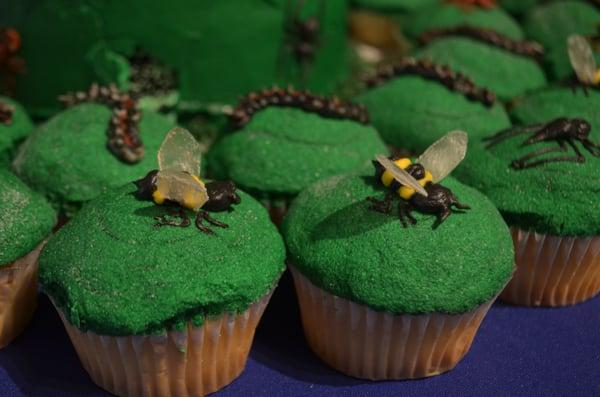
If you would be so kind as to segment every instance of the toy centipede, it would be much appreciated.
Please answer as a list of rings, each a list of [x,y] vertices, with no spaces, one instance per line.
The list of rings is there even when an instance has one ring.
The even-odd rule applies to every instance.
[[[87,91],[68,93],[59,97],[59,99],[67,108],[82,103],[99,103],[107,106],[111,109],[112,114],[107,131],[108,140],[107,145],[110,151],[118,158],[122,161],[128,163],[134,163],[138,162],[143,158],[145,151],[144,146],[140,138],[139,129],[139,123],[141,118],[141,114],[136,101],[131,97],[130,93],[120,92],[115,85],[103,86],[93,83]]]
[[[362,105],[342,101],[336,97],[330,98],[313,94],[305,90],[300,91],[296,90],[291,87],[285,88],[274,87],[257,92],[252,92],[241,98],[238,104],[231,114],[230,119],[236,128],[242,127],[250,121],[253,115],[259,111],[271,106],[286,107],[293,107],[301,109],[307,112],[315,113],[323,117],[337,119],[346,119],[355,121],[364,124],[369,123],[369,117],[366,108]]]
[[[443,37],[454,36],[459,36],[466,37],[486,43],[505,50],[515,54],[532,58],[539,62],[544,54],[544,49],[542,45],[536,41],[526,40],[514,40],[496,31],[490,29],[475,27],[467,25],[462,25],[455,27],[438,29],[434,29],[423,33],[419,38],[420,44],[426,45],[435,40]]]
[[[462,73],[456,72],[446,65],[439,65],[427,60],[419,60],[412,58],[406,58],[393,65],[380,68],[375,74],[363,78],[364,83],[370,88],[376,87],[396,77],[407,75],[415,75],[423,78],[441,83],[449,89],[463,95],[470,100],[477,101],[488,107],[492,107],[496,100],[496,95],[488,89],[479,87],[469,78]]]

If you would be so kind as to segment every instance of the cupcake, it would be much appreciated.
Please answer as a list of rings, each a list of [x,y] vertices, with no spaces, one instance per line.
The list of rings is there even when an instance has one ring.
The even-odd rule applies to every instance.
[[[167,135],[158,159],[160,170],[149,173],[149,177],[109,191],[90,202],[49,241],[40,259],[40,278],[43,289],[50,297],[57,309],[83,366],[97,385],[118,396],[151,395],[201,396],[216,391],[231,382],[243,371],[255,329],[284,268],[285,246],[262,205],[227,182],[203,182],[198,178],[199,146],[187,132],[177,129]]]
[[[505,101],[529,91],[546,86],[546,79],[543,71],[538,62],[543,58],[543,47],[538,43],[525,40],[514,40],[498,32],[484,28],[478,28],[467,25],[460,25],[455,27],[443,29],[434,29],[423,33],[420,37],[420,41],[425,47],[417,51],[415,58],[429,59],[437,63],[446,64],[455,70],[471,77],[476,84],[490,89],[496,93],[501,100]]]
[[[232,123],[238,129],[226,135],[214,145],[209,153],[208,171],[211,177],[233,180],[242,189],[250,193],[268,207],[275,222],[280,223],[289,203],[297,194],[312,183],[329,175],[348,172],[362,168],[369,163],[375,154],[387,152],[375,128],[367,124],[368,117],[365,109],[360,106],[342,102],[335,98],[325,98],[302,91],[275,88],[257,93],[252,93],[242,100],[232,114]]]
[[[410,159],[378,157],[374,172],[336,176],[319,182],[300,194],[291,207],[282,228],[289,252],[288,258],[296,287],[306,339],[314,352],[324,361],[335,369],[351,376],[376,380],[418,378],[432,376],[452,369],[468,351],[479,326],[489,308],[512,274],[514,254],[508,230],[493,204],[480,193],[450,177],[442,178],[464,155],[466,140],[453,134],[451,140],[436,146],[413,163]],[[421,192],[424,188],[429,195],[425,197]]]
[[[393,146],[416,152],[422,151],[437,139],[441,137],[444,132],[456,127],[466,130],[473,136],[480,136],[488,132],[490,127],[501,129],[510,126],[510,121],[501,104],[497,103],[495,94],[486,88],[476,86],[468,76],[455,72],[447,66],[435,64],[426,60],[417,60],[408,58],[389,67],[381,68],[378,72],[364,79],[368,89],[356,98],[357,102],[364,104],[368,109],[373,124],[387,143]]]
[[[124,84],[118,87],[125,90],[131,82],[126,75],[135,68],[134,52],[137,48],[175,73],[180,105],[187,109],[200,110],[235,103],[239,95],[257,87],[291,83],[326,93],[332,92],[348,76],[348,63],[340,60],[347,56],[346,23],[347,2],[343,0],[313,1],[281,1],[259,0],[250,2],[243,0],[204,3],[193,0],[176,0],[168,2],[146,2],[141,6],[139,0],[124,0],[117,2],[84,3],[73,6],[51,0],[24,0],[6,4],[2,13],[3,21],[17,27],[23,38],[22,56],[27,64],[27,77],[18,80],[17,97],[33,115],[47,117],[61,110],[54,98],[67,91],[86,89],[93,82]],[[73,40],[73,32],[77,32],[77,40]]]
[[[600,292],[600,190],[600,130],[596,114],[595,126],[574,108],[557,119],[542,107],[535,107],[535,121],[493,134],[486,139],[473,142],[469,157],[456,172],[458,177],[487,195],[495,204],[510,227],[515,247],[517,269],[513,278],[501,295],[502,299],[511,303],[530,306],[563,306],[585,301]],[[564,110],[568,109],[567,101],[561,101]],[[543,122],[539,117],[550,117]]]
[[[42,193],[68,216],[73,215],[84,203],[99,195],[105,188],[118,186],[143,176],[148,170],[156,167],[156,154],[165,134],[173,125],[170,120],[153,112],[139,111],[128,95],[107,87],[100,87],[93,85],[88,92],[68,95],[62,98],[70,107],[37,128],[21,146],[13,163],[13,170],[32,188]]]
[[[572,73],[569,60],[565,55],[567,51],[567,37],[572,34],[591,35],[596,33],[597,26],[600,21],[600,12],[598,8],[586,1],[554,1],[534,7],[527,15],[523,25],[527,36],[541,43],[546,48],[545,62],[548,66],[549,76],[559,81]]]
[[[0,347],[4,347],[20,334],[32,317],[37,303],[37,290],[38,256],[45,239],[51,232],[56,220],[56,213],[43,197],[33,192],[15,176],[7,171],[0,169],[0,216],[2,220],[0,227]]]
[[[443,4],[437,4],[426,7],[419,8],[417,12],[411,14],[411,18],[407,20],[406,33],[415,38],[424,32],[433,29],[448,28],[466,24],[477,27],[491,29],[515,40],[519,40],[523,38],[523,33],[517,22],[505,11],[490,1],[451,0]]]
[[[18,145],[21,143],[34,128],[33,123],[21,105],[9,98],[0,96],[0,167],[5,168],[9,165]]]
[[[517,16],[521,16],[527,13],[531,9],[541,2],[541,0],[500,0],[499,2],[501,7],[505,10],[512,14]]]

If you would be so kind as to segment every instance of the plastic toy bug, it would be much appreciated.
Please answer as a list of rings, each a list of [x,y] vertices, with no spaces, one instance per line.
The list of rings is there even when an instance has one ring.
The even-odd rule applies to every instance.
[[[21,46],[21,36],[14,28],[0,28],[0,76],[2,76],[2,91],[3,91],[10,95],[14,94],[16,87],[16,75],[25,73],[25,61],[16,55]]]
[[[466,154],[468,139],[467,133],[460,131],[452,131],[431,145],[414,163],[408,158],[390,158],[380,155],[373,162],[375,169],[375,177],[388,189],[384,200],[379,200],[372,197],[366,198],[371,204],[371,210],[387,214],[391,213],[394,197],[399,196],[400,200],[398,206],[399,218],[404,227],[407,227],[407,218],[412,225],[416,224],[416,220],[411,213],[413,208],[422,213],[435,214],[437,219],[433,226],[434,230],[440,225],[451,215],[454,208],[462,210],[470,209],[469,205],[461,204],[451,190],[439,184],[464,158]]]
[[[241,199],[237,193],[235,184],[231,181],[219,181],[204,183],[200,178],[201,147],[190,133],[186,130],[176,127],[169,132],[162,144],[158,154],[159,170],[150,171],[145,177],[134,182],[137,187],[136,196],[143,200],[151,200],[160,205],[169,202],[178,204],[181,208],[174,212],[172,210],[170,216],[181,218],[181,222],[177,223],[167,220],[165,216],[157,216],[158,226],[189,226],[189,221],[183,208],[197,212],[195,223],[198,229],[207,234],[215,234],[212,230],[202,222],[206,221],[211,225],[226,229],[228,225],[213,218],[208,212],[216,212],[231,211],[232,205],[241,203]]]
[[[321,27],[325,6],[325,0],[318,0],[318,13],[302,19],[300,15],[305,6],[306,0],[298,0],[294,6],[291,0],[287,0],[286,7],[283,20],[284,24],[284,42],[283,47],[292,54],[294,59],[300,70],[300,79],[304,82],[308,76],[309,71],[314,61],[317,49],[319,48],[322,27]]]
[[[567,38],[568,52],[570,62],[575,73],[575,79],[573,87],[581,86],[586,94],[588,93],[588,88],[598,89],[600,86],[600,70],[597,65],[591,46],[585,38],[579,35],[572,35]]]
[[[1,102],[0,103],[0,125],[11,125],[12,123],[12,118],[14,111],[14,107],[7,103]]]
[[[518,170],[534,167],[553,162],[576,162],[581,163],[585,162],[585,158],[575,144],[576,140],[581,143],[585,149],[595,157],[600,157],[600,146],[589,139],[589,135],[591,131],[591,126],[586,120],[579,119],[558,118],[547,123],[516,127],[501,131],[493,136],[483,139],[488,142],[487,148],[491,147],[508,138],[522,134],[533,134],[528,139],[523,142],[523,145],[529,145],[541,142],[555,141],[558,145],[557,147],[547,147],[538,149],[512,162],[511,167]],[[537,160],[534,159],[548,153],[557,152],[566,152],[569,146],[571,146],[575,152],[576,156],[562,155],[555,157],[547,157]]]

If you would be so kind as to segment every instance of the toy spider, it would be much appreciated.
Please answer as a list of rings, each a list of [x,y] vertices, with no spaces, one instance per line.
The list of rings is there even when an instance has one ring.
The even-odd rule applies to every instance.
[[[576,162],[581,163],[585,162],[585,158],[574,142],[579,141],[587,151],[595,157],[600,157],[600,146],[589,139],[589,135],[591,130],[591,126],[586,120],[579,119],[558,118],[547,123],[537,124],[526,126],[520,126],[501,131],[490,137],[484,138],[488,143],[486,147],[489,148],[508,138],[522,134],[532,134],[532,136],[525,140],[522,145],[529,145],[541,142],[547,142],[554,141],[559,145],[556,147],[547,147],[538,149],[512,162],[511,167],[517,170],[535,167],[552,162]],[[564,155],[536,160],[533,159],[551,152],[566,152],[569,146],[571,146],[575,152],[575,156]]]
[[[284,48],[291,52],[296,63],[299,67],[302,81],[306,79],[309,70],[314,61],[316,52],[319,45],[321,32],[321,22],[323,18],[325,4],[325,0],[318,0],[318,13],[303,19],[300,16],[305,5],[306,0],[298,0],[294,7],[291,0],[287,0],[285,12],[283,20],[284,26]]]
[[[14,95],[16,88],[16,75],[25,73],[25,64],[24,60],[16,55],[21,46],[21,38],[19,33],[13,28],[0,28],[0,76],[2,76],[2,91],[4,91],[10,95]]]

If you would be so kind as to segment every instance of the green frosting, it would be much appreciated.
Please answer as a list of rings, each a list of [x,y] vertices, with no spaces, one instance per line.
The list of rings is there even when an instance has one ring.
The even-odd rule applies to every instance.
[[[126,55],[137,45],[177,71],[182,102],[204,108],[213,103],[234,103],[238,96],[258,87],[291,83],[325,93],[330,92],[347,76],[346,9],[346,0],[329,0],[322,2],[324,9],[320,16],[322,34],[312,67],[305,73],[301,72],[289,47],[285,45],[284,13],[289,2],[285,0],[238,0],[216,1],[176,0],[166,2],[161,0],[130,0],[114,1],[80,0],[75,3],[69,0],[21,0],[10,2],[0,9],[0,18],[21,31],[23,39],[22,55],[27,62],[28,74],[19,81],[18,96],[34,114],[49,115],[59,110],[56,97],[66,91],[85,89],[95,80],[122,82],[128,68],[127,61],[117,55]],[[319,14],[318,7],[321,1],[306,2],[301,18]]]
[[[64,111],[36,129],[21,147],[13,163],[14,170],[28,184],[48,197],[51,202],[68,210],[67,206],[87,201],[97,196],[107,187],[119,186],[129,181],[140,178],[149,170],[157,167],[156,155],[164,137],[173,125],[171,121],[158,114],[143,111],[140,126],[140,135],[146,149],[145,157],[139,162],[133,165],[122,162],[107,149],[107,130],[111,114],[108,107],[96,104],[80,104]]]
[[[372,123],[387,143],[417,152],[421,152],[449,131],[458,129],[467,131],[471,137],[489,134],[489,130],[498,130],[510,126],[510,121],[502,106],[498,103],[489,109],[479,102],[472,101],[434,81],[408,75],[393,79],[381,86],[371,89],[356,99],[368,107]]]
[[[592,5],[581,1],[557,1],[549,4],[541,5],[535,8],[528,14],[524,23],[524,29],[529,37],[538,41],[543,44],[546,50],[545,60],[548,65],[549,72],[553,78],[560,79],[570,75],[572,71],[567,52],[567,45],[566,41],[569,35],[573,34],[588,35],[596,33],[597,26],[600,22],[600,11]]]
[[[230,225],[227,229],[214,228],[216,235],[208,235],[199,231],[193,223],[194,213],[188,212],[193,224],[185,228],[164,226],[156,227],[154,217],[167,213],[167,208],[148,201],[138,201],[133,194],[135,188],[133,183],[110,191],[91,202],[50,240],[40,259],[40,280],[43,287],[72,324],[81,330],[107,335],[155,334],[168,329],[181,329],[188,320],[200,326],[207,316],[242,311],[273,289],[284,268],[285,250],[283,242],[265,209],[248,195],[240,192],[242,202],[230,212],[214,213],[215,218]]]
[[[270,107],[255,114],[250,122],[242,130],[231,133],[215,144],[210,153],[209,172],[218,179],[232,179],[243,188],[255,192],[264,192],[276,195],[293,196],[317,180],[330,176],[360,169],[371,161],[376,154],[384,154],[388,151],[374,128],[353,121],[326,118],[294,108]]]
[[[500,0],[499,2],[502,8],[513,14],[517,15],[521,15],[525,13],[538,4],[541,0]]]
[[[16,146],[35,128],[31,120],[21,105],[10,98],[0,96],[0,102],[10,104],[15,108],[12,117],[12,122],[9,126],[0,122],[0,167],[8,166],[16,150]]]
[[[381,11],[386,11],[386,13],[413,12],[419,9],[427,6],[431,6],[435,4],[439,4],[440,0],[352,0],[351,3],[354,7],[371,9]]]
[[[514,258],[513,245],[507,227],[491,202],[480,193],[450,178],[444,179],[443,184],[454,192],[460,201],[471,206],[471,210],[461,214],[455,213],[436,229],[431,229],[436,216],[412,212],[418,223],[407,228],[402,227],[395,210],[392,214],[383,214],[370,210],[366,198],[370,196],[382,198],[384,194],[382,187],[372,176],[336,176],[316,184],[299,195],[293,204],[283,225],[283,231],[289,251],[290,261],[316,285],[338,296],[367,305],[376,310],[410,314],[438,312],[449,313],[464,313],[491,299],[501,290],[512,274]]]
[[[457,37],[449,37],[436,40],[426,47],[417,52],[416,57],[429,59],[440,64],[447,64],[455,70],[463,73],[472,78],[475,83],[496,93],[500,99],[507,100],[531,90],[542,87],[546,85],[546,79],[543,71],[534,59],[516,54],[469,38]],[[494,73],[489,73],[492,68]]]
[[[32,191],[14,175],[7,171],[0,169],[0,219],[3,219],[0,223],[0,267],[10,264],[15,260],[29,253],[42,241],[49,235],[56,222],[56,216],[55,212],[42,196]]]
[[[504,34],[514,39],[523,39],[523,33],[519,25],[510,15],[500,8],[485,9],[483,8],[477,8],[467,11],[462,10],[461,8],[453,5],[438,5],[440,4],[421,8],[410,17],[406,22],[406,33],[415,37],[428,30],[439,28],[443,28],[466,24],[473,26],[492,29]]]

